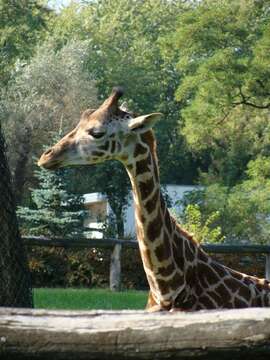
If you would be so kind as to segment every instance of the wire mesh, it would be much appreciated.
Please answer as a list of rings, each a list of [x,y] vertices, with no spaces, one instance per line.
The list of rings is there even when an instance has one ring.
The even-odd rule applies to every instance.
[[[13,307],[33,307],[33,302],[30,275],[27,263],[26,252],[21,238],[19,233],[15,207],[15,203],[12,190],[11,177],[6,155],[6,148],[4,139],[0,126],[0,306]]]

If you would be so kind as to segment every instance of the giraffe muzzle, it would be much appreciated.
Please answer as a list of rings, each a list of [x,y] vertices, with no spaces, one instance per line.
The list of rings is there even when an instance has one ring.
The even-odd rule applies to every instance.
[[[56,154],[55,150],[52,148],[47,150],[43,153],[38,161],[38,166],[42,167],[49,170],[55,170],[61,167],[61,162],[57,155]]]

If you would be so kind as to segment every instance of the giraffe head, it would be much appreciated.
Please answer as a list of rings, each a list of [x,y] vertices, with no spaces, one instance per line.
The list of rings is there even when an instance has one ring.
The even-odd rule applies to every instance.
[[[112,93],[103,103],[98,109],[88,109],[82,113],[80,121],[76,128],[66,135],[57,143],[52,147],[43,153],[38,162],[38,165],[50,170],[54,170],[66,166],[94,164],[113,159],[124,162],[128,162],[131,158],[137,143],[139,140],[139,135],[149,130],[160,117],[163,114],[155,113],[136,117],[131,113],[118,106],[118,100],[123,94],[122,88],[114,88]]]

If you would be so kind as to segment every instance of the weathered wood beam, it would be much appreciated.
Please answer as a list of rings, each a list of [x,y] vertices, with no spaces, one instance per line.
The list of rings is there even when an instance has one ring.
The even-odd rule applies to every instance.
[[[234,359],[257,360],[270,358],[270,308],[255,308],[219,311],[207,311],[183,313],[161,313],[151,314],[141,311],[94,311],[90,312],[72,311],[56,311],[3,308],[0,311],[0,358],[12,360],[17,359],[67,359],[108,359],[112,360],[117,359],[175,359]]]

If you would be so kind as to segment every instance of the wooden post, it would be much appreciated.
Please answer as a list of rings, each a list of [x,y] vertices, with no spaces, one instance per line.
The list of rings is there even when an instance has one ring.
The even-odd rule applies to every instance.
[[[268,253],[266,254],[265,265],[265,278],[270,281],[270,254]]]
[[[120,244],[116,244],[113,248],[111,255],[110,270],[110,290],[113,291],[120,291],[121,285],[121,255],[122,245]]]

